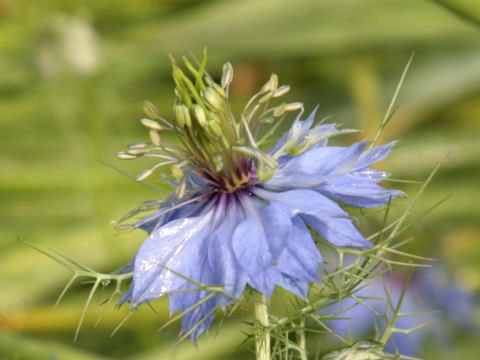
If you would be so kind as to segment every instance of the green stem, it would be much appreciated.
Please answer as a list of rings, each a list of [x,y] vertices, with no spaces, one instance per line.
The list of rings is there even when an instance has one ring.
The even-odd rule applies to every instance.
[[[308,360],[306,348],[305,327],[305,322],[306,321],[302,320],[299,325],[300,326],[296,329],[296,333],[298,340],[298,345],[300,349],[300,359],[303,360]]]
[[[270,333],[268,329],[269,323],[268,313],[267,300],[264,295],[258,292],[255,292],[256,296],[255,303],[255,315],[257,322],[255,333],[256,360],[271,360],[270,351]]]

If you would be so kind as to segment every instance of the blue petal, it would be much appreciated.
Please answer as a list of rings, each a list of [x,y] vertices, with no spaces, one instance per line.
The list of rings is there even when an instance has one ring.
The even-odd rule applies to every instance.
[[[398,142],[394,141],[387,144],[382,145],[374,147],[362,153],[358,160],[357,164],[351,169],[354,171],[362,169],[374,163],[382,160],[388,156],[392,149],[396,144]]]
[[[298,280],[297,278],[282,274],[277,281],[277,285],[294,294],[304,299],[306,299],[308,295],[309,283],[305,281]]]
[[[279,167],[272,178],[265,183],[265,187],[273,189],[308,188],[315,186],[321,183],[335,178],[347,174],[357,162],[366,144],[365,142],[361,142],[348,147],[319,147],[313,148],[297,156],[291,158]]]
[[[312,227],[326,240],[337,246],[372,247],[372,244],[367,241],[355,227],[352,223],[348,214],[340,208],[340,206],[331,200],[315,191],[302,189],[279,192],[274,192],[259,188],[253,190],[257,195],[266,199],[281,202],[289,206],[293,215],[300,215],[305,222]]]
[[[207,260],[207,241],[211,230],[210,223],[212,216],[212,210],[200,216],[174,220],[153,231],[140,248],[136,256],[131,302],[134,307],[138,304],[161,296],[172,290],[188,288],[193,284],[169,271],[171,269],[191,279],[202,282],[205,272],[209,268]],[[170,310],[174,312],[175,308]]]
[[[296,134],[301,133],[305,135],[311,127],[315,119],[316,113],[318,109],[318,104],[311,113],[306,120],[301,120],[302,113],[295,119],[289,131],[282,136],[273,147],[269,153],[274,154],[278,150],[285,144],[287,140],[293,138]]]
[[[330,198],[349,205],[365,208],[377,207],[388,203],[389,199],[404,195],[401,191],[385,189],[377,184],[376,181],[364,176],[353,174],[349,174],[318,185],[315,189]]]
[[[155,212],[139,220],[135,225],[135,227],[139,228],[149,233],[169,222],[178,219],[197,216],[204,210],[205,206],[209,199],[203,199],[197,202],[186,204],[182,204],[178,203],[176,198],[172,197],[167,203]],[[175,206],[179,207],[174,209]]]
[[[311,236],[310,232],[302,221],[297,218],[293,218],[293,226],[290,238],[279,259],[277,267],[282,273],[294,278],[308,282],[315,282],[319,281],[318,270],[322,260],[321,255]]]
[[[183,315],[181,333],[186,333],[195,327],[195,328],[190,335],[190,339],[195,343],[200,335],[204,332],[208,330],[215,316],[216,301],[214,297],[199,305],[194,309]],[[199,303],[203,299],[210,294],[210,292],[204,291],[190,291],[192,292],[187,292],[169,295],[169,303],[170,313],[173,313],[172,308],[177,308],[181,311],[185,311],[194,305]]]
[[[234,232],[232,240],[232,245],[237,261],[249,276],[249,283],[253,287],[266,296],[269,297],[273,291],[276,283],[275,279],[278,274],[266,271],[276,263],[289,238],[292,225],[290,211],[285,205],[276,202],[272,202],[267,205],[245,193],[238,197],[246,217],[237,227]]]
[[[237,260],[240,265],[248,275],[250,285],[263,294],[269,296],[273,290],[273,286],[266,281],[265,271],[273,262],[273,257],[269,250],[267,239],[259,222],[255,220],[247,215],[247,218],[238,225],[233,234],[232,241],[232,247]]]
[[[232,246],[232,234],[239,221],[244,220],[240,217],[241,211],[233,200],[231,200],[225,194],[216,210],[216,221],[220,221],[221,216],[223,218],[220,224],[212,234],[209,244],[208,255],[208,260],[213,272],[215,275],[215,283],[223,285],[225,290],[235,297],[239,298],[242,294],[247,283],[247,275],[236,259]],[[217,295],[217,305],[224,307],[233,302],[232,298],[222,294]]]
[[[281,203],[273,201],[267,205],[262,203],[259,211],[260,219],[257,219],[262,226],[269,245],[269,250],[273,257],[274,261],[278,259],[282,251],[285,247],[287,243],[291,241],[291,232],[292,226],[290,210],[288,207]]]

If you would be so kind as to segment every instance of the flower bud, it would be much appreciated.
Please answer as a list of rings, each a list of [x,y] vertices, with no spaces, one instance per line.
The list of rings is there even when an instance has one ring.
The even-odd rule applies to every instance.
[[[195,105],[192,105],[192,111],[199,125],[203,128],[207,125],[207,120],[205,112],[201,106],[197,104],[193,104]]]
[[[148,101],[144,101],[143,108],[144,111],[148,118],[153,119],[154,119],[158,118],[159,114],[159,113],[156,107],[152,103]]]
[[[270,78],[261,89],[261,93],[272,92],[276,90],[278,86],[278,77],[276,74],[272,74]]]
[[[273,116],[275,117],[279,117],[283,115],[286,111],[286,106],[288,106],[284,103],[276,107],[274,111],[273,112]]]
[[[210,120],[208,123],[209,128],[215,136],[220,137],[223,135],[222,130],[217,120]]]
[[[174,107],[176,122],[178,126],[182,129],[183,129],[187,122],[187,121],[191,123],[190,116],[188,112],[188,108],[184,105],[183,104],[179,105],[175,105]]]
[[[223,103],[222,99],[215,90],[211,88],[207,88],[204,93],[204,96],[207,103],[212,109],[217,110],[221,110],[223,107]]]
[[[227,63],[223,65],[223,72],[221,80],[221,85],[223,88],[227,88],[231,83],[233,79],[233,68],[230,62],[227,62]]]
[[[156,146],[160,146],[161,144],[161,140],[160,136],[157,131],[153,130],[150,130],[149,134],[152,144],[154,144]]]
[[[213,87],[217,93],[217,94],[223,98],[227,97],[226,96],[225,90],[219,85],[215,83]]]

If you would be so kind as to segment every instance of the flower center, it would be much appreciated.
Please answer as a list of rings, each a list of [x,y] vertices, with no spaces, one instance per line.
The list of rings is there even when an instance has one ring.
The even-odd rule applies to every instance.
[[[151,142],[133,144],[129,146],[127,151],[116,154],[119,158],[128,160],[144,156],[162,159],[151,168],[144,171],[137,176],[137,181],[144,181],[159,167],[167,165],[171,166],[171,173],[178,184],[176,191],[180,199],[188,190],[188,178],[199,177],[205,180],[209,186],[219,191],[230,193],[255,181],[264,182],[272,177],[277,166],[276,158],[260,150],[259,146],[271,135],[288,112],[303,109],[301,103],[281,104],[272,108],[269,103],[288,92],[289,86],[278,86],[278,78],[274,73],[270,79],[257,94],[252,97],[239,117],[234,116],[228,101],[229,88],[233,78],[233,69],[230,63],[224,65],[220,84],[216,83],[206,71],[207,56],[205,51],[202,61],[195,65],[185,57],[181,58],[188,71],[187,75],[171,56],[172,72],[175,84],[174,121],[170,122],[161,117],[153,104],[145,101],[144,108],[147,118],[140,121],[149,129]],[[164,131],[174,132],[178,139],[179,143],[171,143],[161,140],[160,133]],[[276,119],[277,123],[257,140],[263,126],[272,124]]]

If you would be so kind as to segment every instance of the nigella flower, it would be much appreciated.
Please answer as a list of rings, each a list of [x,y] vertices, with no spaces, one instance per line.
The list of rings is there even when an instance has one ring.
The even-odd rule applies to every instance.
[[[447,323],[453,324],[457,329],[471,333],[479,329],[475,321],[475,301],[472,294],[442,266],[437,266],[433,268],[416,270],[407,288],[399,311],[402,315],[396,321],[395,328],[402,329],[405,333],[397,332],[392,335],[385,348],[388,352],[401,354],[407,356],[419,356],[424,342],[429,336],[433,336],[438,344],[447,345],[450,341]],[[370,331],[375,327],[383,332],[386,326],[386,316],[392,318],[393,306],[397,306],[399,300],[405,284],[404,278],[397,273],[386,273],[355,293],[357,299],[362,299],[362,305],[352,298],[348,298],[326,310],[329,314],[340,312],[339,319],[331,320],[329,326],[335,333],[345,337],[352,335],[357,338]]]
[[[121,300],[134,308],[142,303],[168,295],[170,312],[183,311],[182,333],[190,332],[193,340],[210,327],[216,307],[225,307],[241,296],[247,286],[269,298],[277,285],[305,299],[310,282],[318,282],[322,258],[308,227],[312,228],[326,241],[337,246],[372,247],[354,225],[351,217],[339,204],[361,207],[374,207],[386,204],[392,198],[399,196],[401,192],[382,188],[377,184],[388,176],[385,172],[372,169],[370,165],[385,158],[393,148],[393,143],[368,149],[365,141],[346,147],[328,146],[328,138],[353,131],[340,130],[333,124],[314,125],[315,111],[302,121],[303,105],[299,103],[272,104],[289,90],[289,86],[279,86],[276,74],[252,98],[238,118],[234,116],[228,104],[228,94],[234,71],[229,63],[225,65],[220,86],[205,72],[205,57],[197,69],[185,58],[185,64],[194,80],[190,79],[172,59],[175,85],[175,121],[171,123],[160,117],[152,103],[146,103],[145,110],[150,119],[142,119],[142,123],[150,129],[151,143],[132,144],[127,152],[117,154],[122,159],[153,157],[163,160],[140,174],[136,179],[143,181],[161,166],[170,165],[177,193],[164,203],[148,201],[147,208],[158,205],[158,210],[133,224],[149,233],[128,268],[133,271],[133,282]],[[262,151],[264,127],[282,120],[286,113],[300,111],[291,128],[270,151]],[[223,294],[212,296],[208,290],[185,291],[198,288],[195,283],[222,286],[233,298]],[[177,135],[181,145],[160,140],[161,131],[171,131]]]

